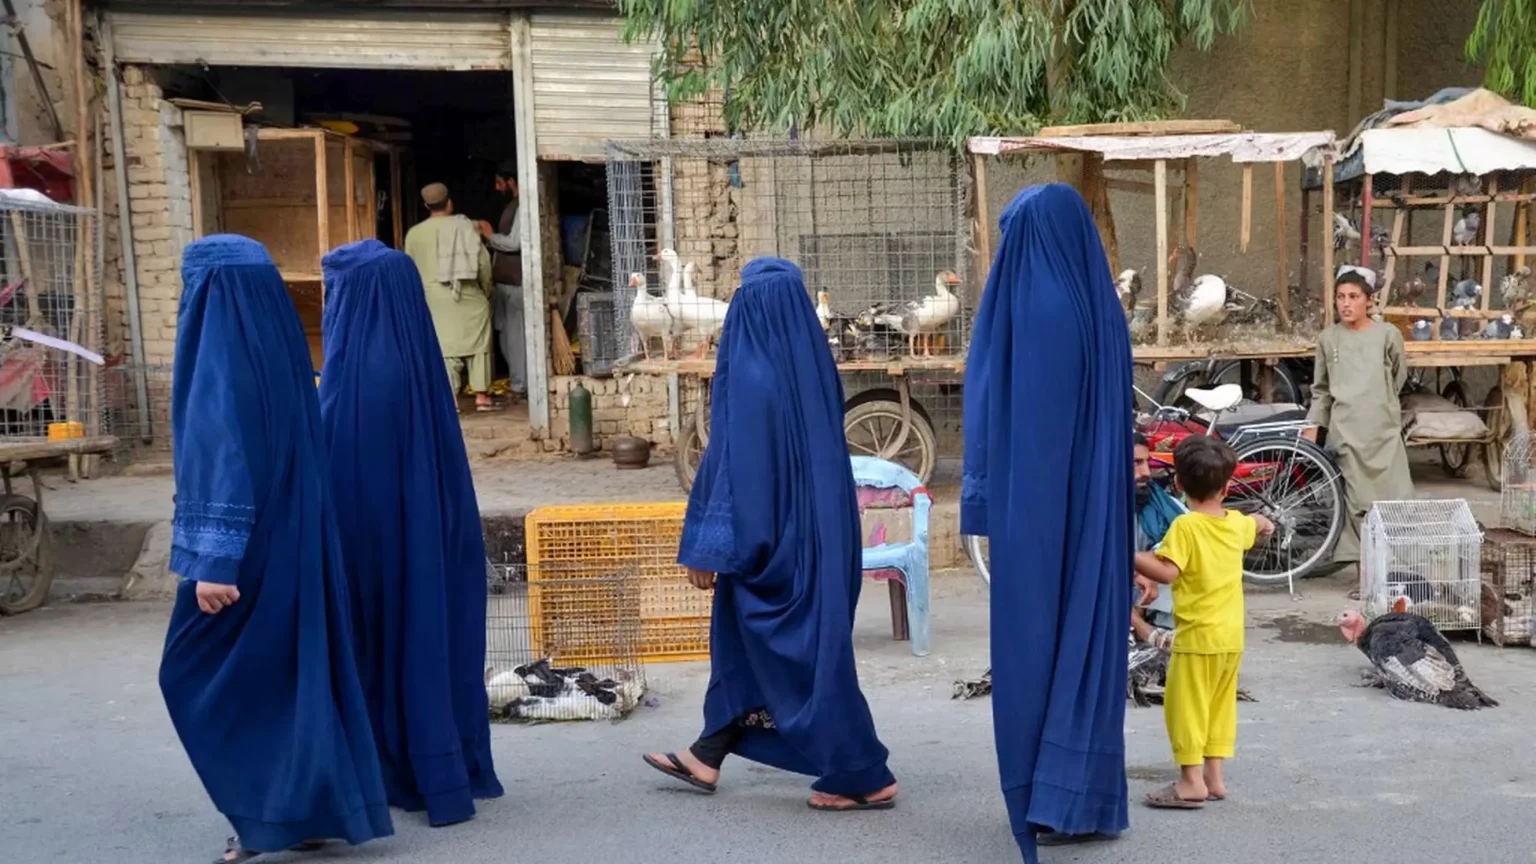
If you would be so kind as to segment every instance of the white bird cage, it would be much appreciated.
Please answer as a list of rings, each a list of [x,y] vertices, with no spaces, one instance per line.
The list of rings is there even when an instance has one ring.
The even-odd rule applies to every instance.
[[[1501,480],[1500,521],[1501,527],[1528,535],[1536,536],[1536,465],[1533,444],[1536,440],[1530,431],[1522,431],[1512,437],[1504,450]]]
[[[1364,616],[1370,620],[1389,612],[1401,602],[1411,612],[1423,616],[1441,630],[1481,630],[1481,559],[1483,535],[1466,500],[1454,500],[1378,501],[1367,515],[1362,529],[1361,594]]]

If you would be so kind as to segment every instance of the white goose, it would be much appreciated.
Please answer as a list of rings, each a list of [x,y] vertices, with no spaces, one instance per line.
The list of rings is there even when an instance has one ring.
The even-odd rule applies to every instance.
[[[919,300],[909,301],[888,312],[875,316],[875,321],[898,330],[909,337],[909,356],[918,357],[916,344],[919,337],[924,340],[924,356],[932,356],[931,343],[932,337],[946,328],[950,321],[961,312],[961,302],[951,289],[960,285],[960,278],[953,270],[943,270],[935,277],[934,293]]]
[[[689,358],[694,359],[702,357],[709,347],[710,341],[722,330],[729,303],[699,295],[695,288],[695,266],[693,262],[689,262],[681,268],[683,286],[678,284],[678,256],[675,250],[663,249],[659,256],[663,263],[671,268],[672,275],[669,279],[665,303],[673,318],[684,334],[694,333],[700,336],[699,347]]]
[[[631,309],[630,323],[640,340],[641,348],[645,359],[650,360],[649,350],[650,340],[658,337],[662,340],[664,356],[670,358],[672,351],[672,339],[673,317],[664,300],[650,295],[646,279],[643,273],[633,271],[629,278],[629,285],[636,293]]]

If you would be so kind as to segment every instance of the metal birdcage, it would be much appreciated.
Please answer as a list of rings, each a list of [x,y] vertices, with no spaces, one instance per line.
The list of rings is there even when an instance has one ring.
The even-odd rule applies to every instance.
[[[1500,527],[1536,537],[1536,463],[1532,463],[1536,456],[1536,438],[1531,431],[1522,431],[1513,435],[1504,450],[1501,474],[1500,507]]]
[[[37,333],[100,354],[104,340],[103,298],[99,247],[100,215],[94,210],[54,203],[27,189],[9,189],[0,191],[0,324]],[[0,438],[47,440],[52,429],[69,437],[99,436],[104,428],[101,367],[73,350],[65,350],[8,334],[0,348]],[[79,424],[78,428],[61,427],[64,423]]]
[[[1481,630],[1481,567],[1483,535],[1466,500],[1378,501],[1367,515],[1362,529],[1361,596],[1365,618],[1372,619],[1401,608],[1424,617],[1441,630]]]
[[[971,306],[966,284],[971,257],[967,208],[970,180],[960,155],[950,149],[920,142],[778,140],[715,137],[608,143],[607,154],[617,336],[625,341],[618,354],[652,353],[652,341],[675,342],[678,352],[706,353],[745,264],[758,256],[780,256],[798,263],[838,361],[899,359],[906,356],[959,357],[965,348]],[[671,265],[661,267],[655,256],[668,248],[678,254],[676,286]],[[638,309],[640,329],[651,334],[642,340],[630,324]],[[647,298],[639,298],[633,275],[643,276]]]
[[[1485,536],[1482,552],[1482,573],[1481,614],[1484,634],[1501,647],[1531,644],[1531,631],[1536,622],[1536,538],[1503,529],[1491,529]]]
[[[635,566],[614,567],[600,573],[589,567],[559,562],[529,565],[487,563],[487,640],[485,680],[493,719],[525,721],[621,719],[637,706],[644,695],[646,683],[641,657],[641,582]]]

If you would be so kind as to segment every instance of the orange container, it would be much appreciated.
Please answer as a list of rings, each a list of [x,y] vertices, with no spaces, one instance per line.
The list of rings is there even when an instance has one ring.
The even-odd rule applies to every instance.
[[[76,421],[50,423],[47,428],[47,438],[51,442],[85,438],[83,423]]]

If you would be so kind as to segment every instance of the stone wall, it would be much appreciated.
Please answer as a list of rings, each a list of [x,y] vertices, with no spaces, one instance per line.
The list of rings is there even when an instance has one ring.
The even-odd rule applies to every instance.
[[[626,434],[652,441],[654,452],[670,450],[674,442],[669,420],[667,378],[660,376],[637,375],[630,378],[599,379],[580,376],[552,376],[550,385],[551,435],[545,446],[549,450],[568,450],[570,422],[569,391],[579,382],[592,393],[594,437],[597,448],[607,450],[613,437]],[[626,388],[632,398],[627,409],[622,403],[622,395]]]

